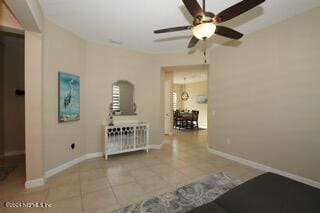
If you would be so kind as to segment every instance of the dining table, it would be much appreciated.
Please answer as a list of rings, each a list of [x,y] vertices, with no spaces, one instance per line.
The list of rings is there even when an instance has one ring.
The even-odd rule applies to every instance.
[[[191,121],[192,119],[192,112],[180,112],[180,118],[181,116],[184,120]]]

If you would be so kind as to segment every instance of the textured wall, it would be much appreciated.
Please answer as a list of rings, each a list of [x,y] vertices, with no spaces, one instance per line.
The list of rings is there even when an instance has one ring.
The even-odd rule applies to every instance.
[[[86,42],[69,32],[59,27],[48,21],[45,21],[43,36],[43,43],[44,47],[43,58],[43,108],[44,112],[43,114],[45,157],[45,169],[48,170],[83,155],[85,152],[85,112],[86,103],[84,94],[85,94],[85,54]],[[58,71],[62,71],[80,76],[80,121],[62,123],[58,123]],[[71,142],[76,144],[74,151],[70,147]],[[60,157],[56,157],[58,153]]]
[[[320,181],[319,161],[320,139],[320,74],[319,70],[320,48],[319,36],[320,32],[318,21],[320,17],[320,7],[281,23],[244,37],[240,46],[236,47],[223,47],[215,48],[211,58],[209,96],[209,146],[215,149],[305,177]],[[232,144],[226,143],[229,138]]]
[[[42,53],[42,38],[41,34],[27,31],[25,33],[25,104],[25,140],[26,162],[26,179],[27,181],[35,179],[42,178],[44,169],[43,142],[43,114],[48,113],[42,111],[43,97],[43,84]]]
[[[17,20],[14,16],[10,11],[7,6],[2,2],[4,1],[0,1],[0,27],[8,27],[14,29],[22,30],[23,29],[19,22]]]
[[[102,124],[106,121],[109,110],[109,105],[112,100],[112,84],[119,80],[126,80],[131,82],[135,88],[134,94],[137,107],[137,114],[138,119],[148,122],[150,125],[150,143],[155,144],[159,144],[158,125],[155,115],[154,106],[154,99],[159,98],[157,91],[158,84],[153,83],[159,80],[156,75],[152,72],[152,65],[151,56],[124,49],[92,43],[87,43],[86,54],[86,84],[84,93],[86,97],[86,147],[88,153],[103,151],[103,143]]]
[[[4,136],[3,125],[4,119],[3,121],[4,114],[3,107],[4,109],[3,103],[4,105],[3,96],[3,79],[4,71],[3,73],[4,65],[4,47],[3,36],[0,35],[0,101],[1,99],[0,104],[0,155],[2,155],[4,151]]]
[[[176,99],[177,103],[176,101],[177,107],[177,109],[181,109],[179,110],[183,109],[183,103],[181,99],[181,94],[183,91],[182,92],[183,88],[183,85],[179,84],[174,84],[173,87],[173,93],[174,91],[177,95],[177,101]]]
[[[318,180],[320,176],[317,164],[320,160],[318,155],[319,145],[320,119],[318,111],[320,104],[319,84],[320,80],[318,61],[320,57],[318,34],[320,29],[315,27],[320,11],[316,9],[245,37],[239,47],[224,46],[213,49],[211,53],[208,85],[209,109],[208,113],[209,123],[209,146],[213,148],[305,177]],[[102,151],[102,141],[101,124],[105,122],[111,97],[111,84],[118,80],[130,80],[136,87],[136,99],[138,114],[142,119],[150,123],[151,129],[151,144],[158,144],[162,143],[163,123],[163,87],[161,83],[162,67],[201,64],[204,60],[200,51],[193,54],[180,53],[168,54],[144,54],[121,48],[107,46],[83,41],[70,33],[48,22],[45,33],[45,73],[44,84],[48,84],[45,88],[45,100],[44,104],[46,157],[47,169],[64,163],[82,154]],[[81,122],[57,125],[57,91],[56,76],[59,69],[80,74],[82,86]],[[72,154],[68,149],[69,143],[77,139],[81,149]],[[55,153],[60,153],[62,159],[56,159]],[[303,26],[303,30],[298,30],[296,26]],[[227,145],[226,140],[230,139],[231,143]]]

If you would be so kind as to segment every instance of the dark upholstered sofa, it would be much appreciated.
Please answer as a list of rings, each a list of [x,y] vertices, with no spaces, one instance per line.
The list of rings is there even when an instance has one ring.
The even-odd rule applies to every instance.
[[[287,178],[273,173],[265,173],[244,183],[225,193],[212,202],[189,211],[193,213],[320,213],[320,190],[310,186]]]

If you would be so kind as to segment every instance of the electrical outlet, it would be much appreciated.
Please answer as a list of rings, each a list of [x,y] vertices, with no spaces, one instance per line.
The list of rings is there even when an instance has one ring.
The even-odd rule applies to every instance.
[[[212,116],[215,116],[216,112],[215,110],[212,110]]]
[[[75,149],[75,143],[73,143],[69,146],[71,146],[71,149]]]
[[[231,144],[231,140],[232,139],[228,138],[227,137],[226,142],[229,146]]]

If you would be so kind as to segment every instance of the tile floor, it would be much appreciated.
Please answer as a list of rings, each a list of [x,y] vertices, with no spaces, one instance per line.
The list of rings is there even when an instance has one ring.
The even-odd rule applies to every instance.
[[[206,129],[201,131],[189,131],[183,132],[178,131],[172,136],[165,137],[165,143],[161,150],[150,150],[149,153],[144,152],[138,152],[112,156],[106,161],[102,158],[91,159],[83,162],[47,180],[46,185],[42,187],[28,190],[23,188],[25,179],[24,170],[25,166],[21,157],[19,158],[10,160],[20,162],[18,167],[4,182],[0,182],[0,200],[2,203],[6,201],[37,202],[46,202],[54,205],[54,207],[46,209],[16,209],[0,207],[0,213],[15,212],[57,212],[61,213],[98,212],[108,212],[137,201],[159,194],[173,190],[180,186],[184,185],[215,172],[224,171],[243,181],[248,180],[262,172],[222,158],[214,155],[207,152],[207,145],[206,143],[207,133]]]

